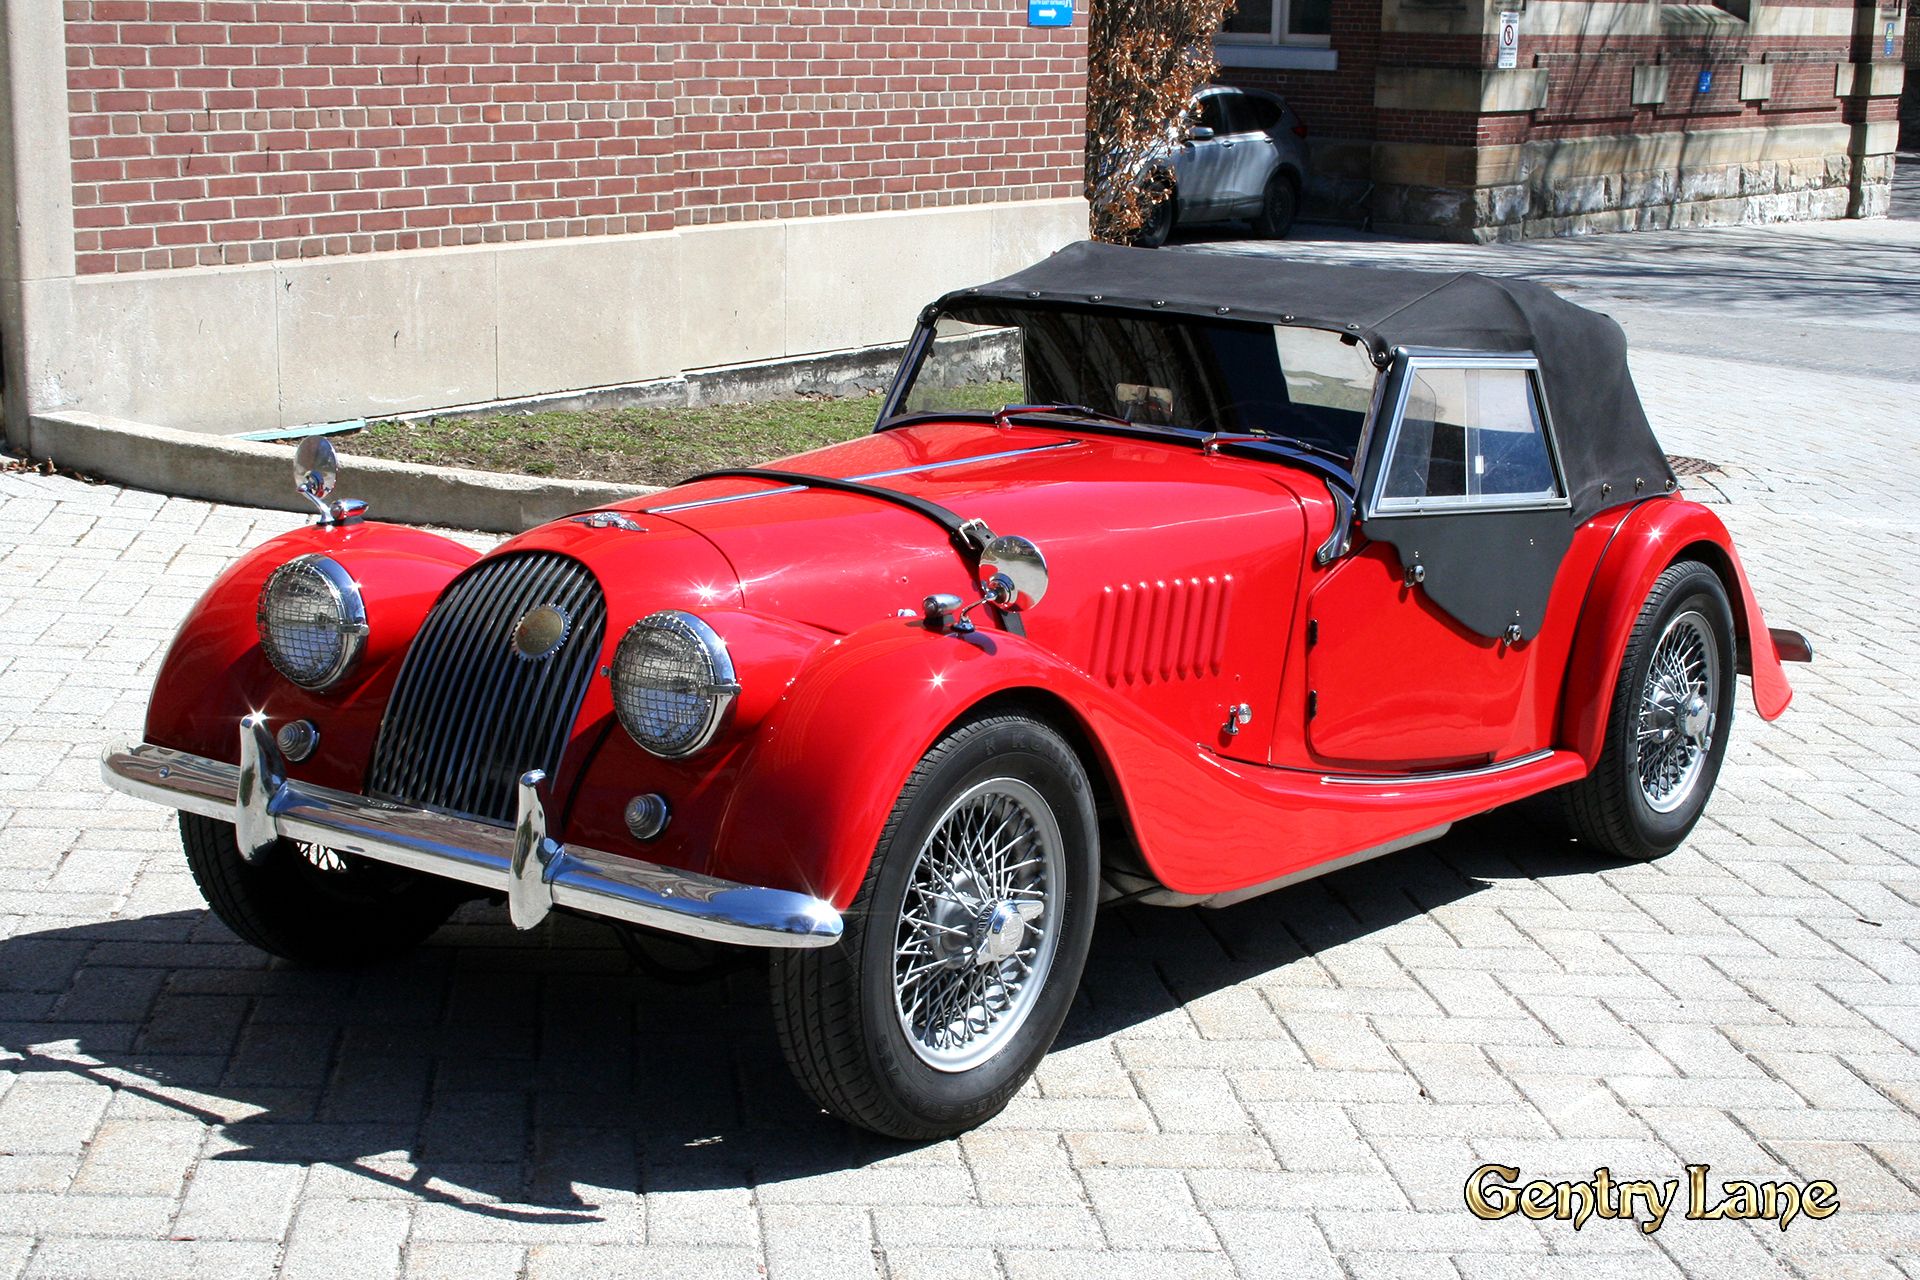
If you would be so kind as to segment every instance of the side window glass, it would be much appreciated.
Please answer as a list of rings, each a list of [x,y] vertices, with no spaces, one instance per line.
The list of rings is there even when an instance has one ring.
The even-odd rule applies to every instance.
[[[1248,95],[1239,97],[1235,105],[1237,114],[1241,117],[1240,128],[1244,131],[1269,132],[1279,125],[1281,118],[1281,107],[1270,99]]]
[[[1211,94],[1200,99],[1194,121],[1195,125],[1213,130],[1216,135],[1224,134],[1229,131],[1223,108],[1224,94]]]
[[[1415,365],[1381,493],[1382,511],[1550,500],[1562,497],[1552,466],[1530,374],[1513,368],[1455,368]]]

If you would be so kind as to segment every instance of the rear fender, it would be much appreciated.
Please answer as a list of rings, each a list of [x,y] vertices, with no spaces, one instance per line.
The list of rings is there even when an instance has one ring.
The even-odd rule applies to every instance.
[[[1758,603],[1724,524],[1710,509],[1682,498],[1653,498],[1641,503],[1620,523],[1597,568],[1581,616],[1569,664],[1562,705],[1560,742],[1581,754],[1590,769],[1599,761],[1619,671],[1631,630],[1656,580],[1668,567],[1685,558],[1703,561],[1721,577],[1733,605],[1738,670],[1751,677],[1754,704],[1761,718],[1772,721],[1785,711],[1793,694]]]
[[[265,712],[272,724],[307,718],[321,728],[321,747],[312,760],[294,770],[303,780],[359,792],[382,712],[407,648],[441,590],[478,553],[445,537],[403,526],[363,523],[341,527],[305,526],[272,539],[246,553],[218,577],[188,613],[162,663],[148,707],[145,735],[148,742],[227,762],[238,760],[238,721],[251,711]],[[362,588],[370,623],[365,651],[339,686],[316,692],[301,689],[275,671],[260,647],[256,618],[258,595],[268,576],[289,559],[312,552],[336,558]]]

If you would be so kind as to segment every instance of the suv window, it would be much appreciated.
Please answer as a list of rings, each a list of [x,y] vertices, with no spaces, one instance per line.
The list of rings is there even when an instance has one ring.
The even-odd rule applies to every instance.
[[[1231,131],[1226,120],[1225,102],[1228,95],[1217,93],[1201,97],[1198,101],[1194,122],[1196,126],[1212,129],[1216,135],[1225,134]]]
[[[1231,111],[1237,121],[1236,132],[1270,132],[1279,126],[1282,114],[1280,105],[1268,98],[1248,94],[1236,96]]]
[[[1550,456],[1531,370],[1523,366],[1454,366],[1416,361],[1409,370],[1403,410],[1393,432],[1376,510],[1380,514],[1476,506],[1547,505],[1564,498]]]

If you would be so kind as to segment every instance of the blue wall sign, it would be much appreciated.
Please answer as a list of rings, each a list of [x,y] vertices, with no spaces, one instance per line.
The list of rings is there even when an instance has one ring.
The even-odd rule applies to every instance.
[[[1713,73],[1711,69],[1700,71],[1697,84],[1697,93],[1705,95],[1711,88],[1713,77]]]
[[[1032,27],[1071,27],[1074,13],[1073,0],[1028,0],[1027,11],[1027,24]]]
[[[1893,21],[1885,24],[1884,34],[1883,55],[1889,57],[1893,56],[1896,33],[1896,29]]]

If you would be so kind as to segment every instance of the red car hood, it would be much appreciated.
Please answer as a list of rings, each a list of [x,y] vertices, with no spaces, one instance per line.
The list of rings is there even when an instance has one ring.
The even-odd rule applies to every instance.
[[[1252,572],[1271,559],[1283,560],[1298,574],[1303,502],[1326,504],[1326,485],[1309,472],[1271,461],[1207,455],[1190,444],[1165,444],[1053,429],[946,421],[879,433],[770,464],[784,470],[856,479],[933,501],[965,518],[983,518],[995,532],[1022,534],[1040,544],[1052,571],[1051,595],[1034,615],[1062,616],[1109,584],[1195,574]],[[966,564],[937,523],[898,506],[864,496],[819,490],[783,491],[774,483],[732,478],[683,485],[619,507],[661,533],[668,522],[700,536],[724,557],[740,587],[739,605],[839,633],[918,606],[925,595],[942,591],[976,597]],[[569,536],[569,552],[594,562],[591,549]]]

